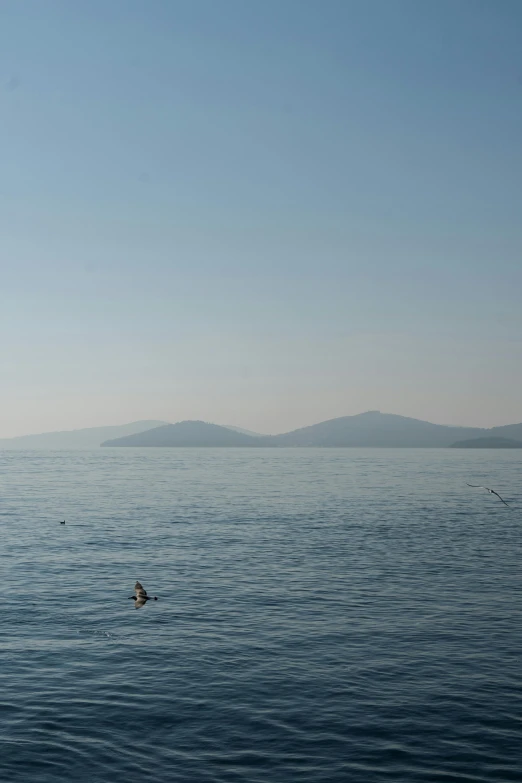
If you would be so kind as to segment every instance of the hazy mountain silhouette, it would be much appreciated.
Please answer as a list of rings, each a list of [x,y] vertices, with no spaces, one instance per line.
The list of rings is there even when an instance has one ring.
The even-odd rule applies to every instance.
[[[371,411],[361,414],[333,419],[287,433],[269,437],[271,443],[265,445],[284,446],[346,447],[448,447],[458,439],[478,437],[488,431],[478,428],[456,427],[435,424],[394,414],[384,414],[377,411]]]
[[[154,428],[141,433],[105,441],[101,445],[105,447],[205,447],[259,446],[262,438],[235,431],[230,428],[201,421],[184,421],[176,424],[170,424]]]
[[[459,441],[452,444],[452,448],[522,448],[522,441],[517,441],[509,438],[499,437],[483,437],[467,440]]]
[[[0,449],[44,449],[48,450],[57,449],[85,449],[98,448],[104,440],[113,437],[119,437],[141,432],[164,424],[164,422],[153,420],[145,420],[122,425],[89,428],[67,431],[51,432],[22,436],[6,439],[0,439]]]
[[[480,428],[445,426],[393,414],[383,414],[377,411],[371,411],[366,413],[324,421],[314,425],[275,436],[248,435],[229,428],[199,421],[187,421],[161,427],[135,435],[104,442],[104,446],[227,446],[285,447],[450,447],[457,441],[497,435],[497,430],[516,432],[522,425],[512,425],[488,430]]]
[[[198,421],[187,421],[172,425],[167,425],[134,435],[106,441],[103,446],[241,446],[272,447],[451,447],[456,441],[487,437],[511,437],[514,441],[519,431],[522,441],[522,424],[509,425],[490,429],[439,425],[394,414],[384,414],[377,411],[372,411],[356,415],[337,418],[275,436],[252,436],[225,427]]]
[[[221,425],[223,426],[230,430],[255,437],[262,437],[264,436],[260,433],[255,432],[244,428],[238,427],[231,425]]]
[[[141,421],[119,426],[90,428],[79,430],[46,433],[0,440],[0,448],[19,449],[87,449],[101,446],[133,446],[188,447],[192,446],[325,447],[460,447],[460,441],[473,441],[480,438],[505,440],[522,442],[522,423],[490,428],[459,427],[440,425],[398,415],[371,411],[357,415],[336,418],[275,436],[260,435],[231,425],[222,426],[199,421],[187,421],[171,424],[155,421]],[[480,447],[475,443],[472,447]]]
[[[494,427],[486,431],[489,435],[497,437],[503,437],[512,439],[522,441],[522,423],[514,424]]]

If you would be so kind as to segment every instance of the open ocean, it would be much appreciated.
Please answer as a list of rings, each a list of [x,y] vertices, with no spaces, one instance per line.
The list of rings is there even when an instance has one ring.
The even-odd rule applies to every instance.
[[[325,783],[518,781],[522,780],[522,450],[310,449],[123,449],[65,452],[0,452],[1,577],[4,591],[0,643],[0,780],[4,783],[201,783]],[[158,599],[137,610],[129,599],[137,579]],[[513,506],[511,510],[485,491],[468,488],[465,481],[492,486]]]

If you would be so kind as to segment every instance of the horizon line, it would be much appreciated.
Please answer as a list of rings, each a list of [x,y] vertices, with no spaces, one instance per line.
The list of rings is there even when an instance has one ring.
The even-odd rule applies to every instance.
[[[110,424],[94,425],[86,427],[78,427],[70,429],[48,430],[41,432],[32,432],[19,435],[1,436],[0,441],[13,440],[24,438],[85,432],[90,430],[116,428],[130,426],[142,423],[154,422],[156,426],[150,429],[188,422],[200,422],[231,429],[237,428],[254,432],[260,437],[273,437],[274,433],[258,433],[249,427],[244,427],[240,425],[222,424],[202,419],[181,419],[177,421],[168,421],[164,419],[147,418],[130,421],[119,424]],[[392,416],[419,421],[437,426],[446,427],[454,429],[478,429],[486,431],[500,427],[509,426],[522,423],[522,421],[512,422],[505,424],[498,424],[490,426],[450,424],[439,423],[402,414],[390,413],[384,413],[379,410],[374,409],[352,414],[347,414],[319,420],[311,424],[307,424],[277,433],[275,435],[285,434],[339,419],[351,418],[371,414],[376,414],[384,416]]]

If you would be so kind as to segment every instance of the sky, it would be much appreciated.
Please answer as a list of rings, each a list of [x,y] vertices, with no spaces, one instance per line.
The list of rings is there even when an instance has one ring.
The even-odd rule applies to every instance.
[[[272,433],[373,409],[449,424],[491,426],[522,421],[522,3],[508,0],[144,0],[2,0],[0,16],[0,437],[151,419],[199,419]]]

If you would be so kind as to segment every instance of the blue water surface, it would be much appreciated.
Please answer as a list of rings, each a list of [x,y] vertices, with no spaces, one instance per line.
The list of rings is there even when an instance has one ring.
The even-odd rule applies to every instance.
[[[520,572],[522,533],[522,451],[331,449],[101,449],[90,452],[0,452],[1,579],[4,588],[0,644],[0,779],[6,783],[263,782],[520,781],[522,777],[522,582]],[[129,599],[137,578],[159,600],[137,610]],[[513,506],[509,509],[488,493],[466,487],[466,481],[491,485]]]

